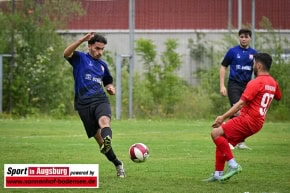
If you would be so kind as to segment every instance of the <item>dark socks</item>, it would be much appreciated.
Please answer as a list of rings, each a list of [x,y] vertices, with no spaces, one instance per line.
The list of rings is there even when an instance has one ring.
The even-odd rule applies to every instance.
[[[114,162],[112,163],[116,166],[121,165],[121,163],[117,158],[112,148],[106,153],[105,154],[105,155],[109,161]]]
[[[110,127],[104,127],[101,131],[101,135],[103,139],[107,136],[109,135],[112,139],[112,131]]]
[[[116,166],[123,164],[117,159],[117,158],[112,148],[110,148],[110,150],[106,153],[105,154],[105,155],[109,161],[110,161]],[[110,127],[106,127],[101,130],[101,135],[103,139],[107,136],[110,136],[112,139],[112,131]]]

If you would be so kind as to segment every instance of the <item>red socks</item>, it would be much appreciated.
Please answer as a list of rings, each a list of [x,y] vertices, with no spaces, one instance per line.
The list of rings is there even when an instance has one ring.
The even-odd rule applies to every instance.
[[[220,151],[218,147],[216,147],[215,162],[215,171],[224,171],[225,161],[226,163],[225,155]]]
[[[216,145],[216,161],[215,163],[216,171],[223,171],[224,169],[225,162],[228,161],[233,158],[233,155],[228,143],[227,139],[225,139],[222,135],[214,140],[214,142]]]

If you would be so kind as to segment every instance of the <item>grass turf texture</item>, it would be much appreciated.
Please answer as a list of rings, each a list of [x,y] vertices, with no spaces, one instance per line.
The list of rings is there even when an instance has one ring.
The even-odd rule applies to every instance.
[[[243,168],[243,172],[235,176],[225,183],[209,183],[200,181],[210,176],[214,169],[214,157],[215,147],[210,137],[211,121],[162,120],[158,121],[144,120],[112,120],[113,136],[113,146],[116,153],[124,163],[126,169],[127,177],[123,179],[117,178],[115,169],[100,152],[94,139],[87,140],[82,124],[79,119],[71,120],[39,120],[25,119],[23,120],[0,120],[1,170],[0,192],[60,192],[64,193],[73,192],[87,192],[154,193],[189,192],[200,193],[242,193],[246,192],[255,193],[285,193],[290,191],[290,136],[289,123],[274,123],[266,122],[262,131],[246,140],[247,145],[253,148],[253,150],[233,150],[236,158]],[[5,164],[99,164],[99,179],[100,189],[4,189],[3,168]],[[128,148],[135,142],[145,143],[150,148],[150,158],[144,163],[133,163],[128,156]]]

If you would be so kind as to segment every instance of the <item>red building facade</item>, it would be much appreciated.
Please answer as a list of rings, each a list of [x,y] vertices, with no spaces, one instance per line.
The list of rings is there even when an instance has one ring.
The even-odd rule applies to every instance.
[[[135,29],[140,30],[169,30],[206,29],[211,30],[228,29],[228,0],[135,0]],[[113,30],[118,29],[125,30],[129,28],[129,24],[128,20],[129,16],[129,0],[81,0],[83,7],[86,11],[86,14],[80,18],[72,18],[72,21],[69,23],[68,30],[95,29],[103,30],[111,29]],[[290,29],[290,0],[255,0],[255,17],[256,29],[262,28],[259,24],[263,17],[267,17],[271,22],[274,29],[280,29],[285,30]],[[242,4],[242,24],[251,24],[252,20],[252,0],[241,0]],[[237,28],[238,24],[238,0],[231,0],[232,4],[231,11],[232,19],[232,24],[233,28]]]

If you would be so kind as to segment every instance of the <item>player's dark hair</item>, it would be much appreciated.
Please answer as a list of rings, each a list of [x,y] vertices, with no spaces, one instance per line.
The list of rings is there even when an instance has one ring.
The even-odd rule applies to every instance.
[[[241,34],[248,34],[251,38],[252,33],[251,30],[244,28],[242,29],[240,29],[238,33],[239,37]]]
[[[95,34],[94,37],[91,38],[88,42],[88,44],[96,44],[94,43],[98,42],[102,43],[107,44],[107,42],[106,38],[101,35],[97,34]]]
[[[263,66],[264,70],[268,71],[269,73],[271,66],[272,62],[272,58],[269,54],[265,53],[259,53],[255,55],[254,58],[256,62],[260,62]]]

